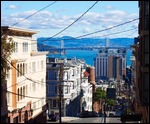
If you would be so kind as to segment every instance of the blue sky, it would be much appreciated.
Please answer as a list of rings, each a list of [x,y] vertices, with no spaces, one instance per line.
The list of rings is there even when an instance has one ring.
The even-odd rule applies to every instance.
[[[36,14],[33,16],[23,21],[19,21],[27,17],[41,9],[54,2],[55,1],[1,1],[1,26],[5,25],[11,26],[16,23],[21,22],[14,26],[17,27],[26,28],[30,29],[35,30],[40,32],[34,36],[39,37],[50,37],[56,34],[65,28],[72,23],[79,17],[89,8],[97,1],[58,1],[52,5]],[[76,37],[101,30],[132,20],[138,18],[139,13],[138,2],[139,1],[99,1],[94,7],[73,25],[55,37],[68,36]],[[138,20],[131,23],[109,30],[91,35],[87,36],[88,37],[103,37],[103,35],[105,35],[104,37],[134,37],[138,36],[138,32],[137,29],[135,29],[138,25]],[[118,32],[122,32],[129,29],[133,29],[133,30],[115,35],[108,35],[106,34],[110,34]]]

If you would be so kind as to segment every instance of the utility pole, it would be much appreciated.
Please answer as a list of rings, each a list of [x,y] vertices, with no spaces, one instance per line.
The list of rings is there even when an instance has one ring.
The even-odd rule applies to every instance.
[[[104,106],[104,123],[106,123],[106,99],[105,97]]]
[[[60,67],[59,80],[59,117],[60,115],[59,119],[59,123],[61,123],[61,100],[62,92],[62,88],[61,84],[63,79],[63,75],[62,66],[63,63],[60,63]]]

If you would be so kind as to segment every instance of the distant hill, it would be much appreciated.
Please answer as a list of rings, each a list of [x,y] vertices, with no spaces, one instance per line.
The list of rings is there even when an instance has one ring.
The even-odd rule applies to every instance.
[[[59,41],[63,40],[64,42],[64,47],[82,47],[86,46],[84,47],[91,46],[105,46],[106,44],[106,39],[98,38],[88,38],[74,39],[73,37],[67,36],[62,36],[64,37],[56,38],[50,38],[52,39],[44,38],[45,37],[39,38],[37,39],[38,43],[43,44],[45,48],[41,48],[41,47],[38,49],[42,50],[40,49],[45,49],[49,46],[54,47],[59,47],[61,46],[61,42]],[[130,47],[130,44],[131,46],[134,42],[134,38],[112,38],[110,39],[109,40],[109,46],[114,46],[118,47],[121,46]]]

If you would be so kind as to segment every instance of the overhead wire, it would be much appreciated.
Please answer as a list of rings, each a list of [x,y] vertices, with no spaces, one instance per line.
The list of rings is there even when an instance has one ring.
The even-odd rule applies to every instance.
[[[121,31],[121,32],[116,32],[111,34],[102,35],[101,37],[103,36],[114,35],[114,34],[122,33],[136,29],[138,28],[128,29],[129,30]],[[20,72],[19,73],[22,73],[19,70],[15,69]],[[40,84],[37,81],[36,83]],[[26,77],[26,79],[30,79]],[[18,85],[17,83],[16,85]],[[20,82],[21,83],[22,81]],[[35,80],[34,83],[35,83]],[[10,62],[9,62],[10,63]],[[32,81],[33,81],[33,80]],[[40,83],[41,84],[41,83]],[[52,84],[51,85],[52,85]]]
[[[58,1],[54,1],[54,2],[48,5],[34,13],[30,15],[16,23],[12,25],[11,26],[11,27],[16,25],[25,20],[29,18],[43,10],[47,8],[57,2]]]
[[[63,32],[63,30],[57,34],[51,37],[51,38],[61,33],[62,32]],[[86,35],[83,35],[81,36],[76,37],[76,38],[83,37]],[[92,33],[88,34],[86,36],[89,35],[94,34]],[[68,27],[69,28],[71,25]],[[98,32],[93,32],[96,33]],[[35,98],[34,96],[33,98]],[[35,14],[36,14],[36,13],[35,12]],[[28,16],[28,18],[29,18],[29,17]],[[26,17],[26,19],[27,19],[27,18]],[[110,29],[111,29],[111,28],[110,27]],[[65,28],[65,30],[66,30],[66,29]],[[103,31],[103,30],[102,29],[102,31]],[[28,78],[27,77],[27,79],[28,79]],[[9,90],[9,92],[10,92],[10,91]],[[11,93],[12,93],[12,92],[11,91]],[[17,95],[18,95],[18,94],[17,93]],[[30,98],[31,98],[31,97],[30,96]]]
[[[10,63],[15,69],[16,70],[28,80],[31,80],[29,81],[39,84],[43,85],[42,84],[32,80],[32,79],[29,78],[22,74],[22,72],[19,72],[21,71],[17,69],[10,61],[5,58],[6,62]],[[44,82],[43,83],[44,85]]]
[[[50,37],[49,39],[50,39],[56,36],[64,31],[70,27],[81,18],[91,9],[99,2],[97,1],[87,10],[79,17],[72,23],[62,30],[56,34]]]
[[[70,38],[66,38],[56,39],[46,38],[43,40],[40,41],[44,42],[49,40],[50,41],[54,41],[67,40],[77,40],[77,38],[80,38],[91,35],[101,32],[113,29],[114,28],[127,24],[135,21],[139,19],[140,18],[135,18],[135,19],[122,23],[119,24],[111,27],[110,28],[106,28],[101,30],[99,30],[95,32],[89,33],[75,37]],[[38,43],[32,43],[28,45],[36,44]],[[26,38],[21,38],[17,37],[20,39],[24,39]],[[18,44],[23,44],[21,43],[20,43]]]

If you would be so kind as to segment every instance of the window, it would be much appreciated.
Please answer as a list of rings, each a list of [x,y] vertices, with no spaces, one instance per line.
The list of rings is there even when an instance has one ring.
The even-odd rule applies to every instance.
[[[7,103],[10,104],[10,94],[11,93],[7,92]]]
[[[53,108],[58,108],[58,100],[54,99],[53,100]]]
[[[58,78],[57,72],[54,72],[54,79],[57,80],[57,76]]]
[[[31,73],[32,69],[31,71],[31,63],[29,63],[29,71],[27,72]]]
[[[143,89],[144,92],[143,97],[143,104],[149,105],[149,73],[144,73],[144,85],[143,83],[144,87],[144,91]]]
[[[34,102],[33,105],[33,110],[36,109],[36,102]]]
[[[44,69],[44,61],[41,61],[41,70]]]
[[[145,15],[148,16],[149,16],[149,1],[144,1],[145,6],[144,4],[145,7],[144,10],[145,8],[144,12],[145,10]]]
[[[46,84],[46,94],[49,94],[49,86],[50,85]]]
[[[25,43],[24,41],[23,46],[23,52],[28,52],[28,43]]]
[[[23,71],[22,64],[20,64],[20,71],[19,69],[20,73],[19,71],[20,75],[21,77],[23,73],[22,74]]]
[[[9,69],[6,70],[6,76],[8,80],[10,76]]]
[[[144,4],[145,4],[144,7],[145,5],[144,10],[144,28],[145,30],[149,30],[149,1],[145,1]]]
[[[22,99],[22,88],[21,86],[20,95],[21,95],[20,99]]]
[[[25,95],[29,94],[28,93],[27,90],[28,92],[28,86],[26,84],[25,88],[26,90],[25,91]]]
[[[149,65],[149,36],[144,36],[144,53],[145,57],[143,58],[145,58],[144,61],[145,66]]]
[[[27,74],[27,62],[25,65],[25,74]]]
[[[46,80],[50,79],[48,77],[49,71],[46,71]]]
[[[18,43],[16,42],[14,42],[14,48],[15,46],[14,53],[16,53],[18,52]]]
[[[23,86],[23,99],[25,96],[25,86]]]
[[[56,91],[54,91],[56,95],[58,93],[58,89],[57,86],[54,86],[55,90]]]
[[[36,63],[34,62],[32,62],[32,72],[35,72],[36,70]]]
[[[36,89],[36,84],[34,82],[32,83],[33,91],[37,90]]]
[[[17,66],[17,76],[18,78],[20,74],[19,71],[20,71],[19,64]]]
[[[23,62],[23,76],[25,73],[25,64]]]
[[[67,86],[63,89],[65,89],[65,94],[68,94],[69,90],[68,91],[68,86]]]
[[[18,100],[19,102],[20,98],[20,94],[19,96],[20,91],[19,93],[19,87],[17,91],[18,97],[17,101]]]
[[[41,79],[41,82],[43,88],[44,86],[44,79]]]
[[[37,62],[38,68],[39,71],[39,61]]]

